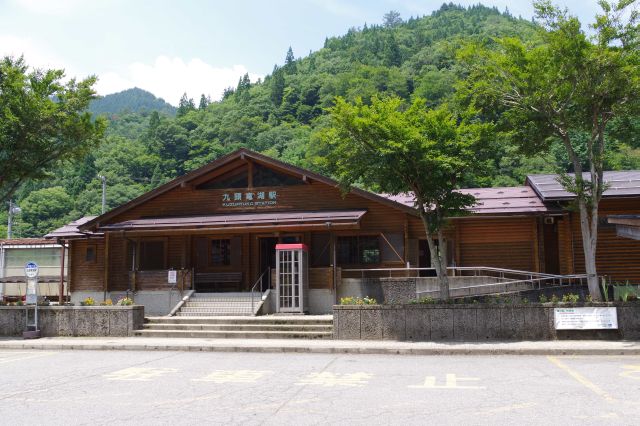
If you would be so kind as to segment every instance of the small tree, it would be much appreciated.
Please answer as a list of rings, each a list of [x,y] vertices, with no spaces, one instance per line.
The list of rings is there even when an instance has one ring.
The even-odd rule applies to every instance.
[[[403,22],[401,18],[400,12],[393,10],[390,11],[384,14],[383,19],[383,23],[384,27],[388,28],[392,28],[397,26],[401,24]]]
[[[444,232],[448,218],[465,214],[468,208],[475,203],[475,198],[454,190],[464,174],[474,170],[478,162],[474,161],[475,147],[488,135],[489,125],[468,123],[461,117],[456,117],[444,108],[430,110],[426,108],[424,99],[417,99],[408,107],[398,98],[380,99],[374,96],[369,107],[359,100],[352,106],[339,97],[330,112],[333,126],[324,132],[322,139],[330,147],[326,164],[335,174],[345,189],[358,184],[365,184],[377,190],[392,194],[408,193],[414,197],[414,202],[423,224],[431,255],[431,259],[440,283],[441,298],[449,299],[449,284],[447,274],[447,242]]]
[[[46,177],[51,168],[61,159],[70,160],[80,158],[99,142],[105,127],[105,121],[100,118],[93,120],[90,113],[86,112],[91,100],[97,98],[93,87],[97,78],[91,77],[81,81],[69,80],[65,85],[61,81],[64,77],[64,70],[36,70],[30,71],[22,58],[3,57],[0,61],[0,200],[2,206],[26,180]]]
[[[533,154],[548,150],[553,139],[560,139],[572,164],[573,175],[561,173],[559,181],[565,189],[576,195],[575,202],[579,213],[589,291],[594,300],[601,300],[595,262],[598,224],[598,206],[606,187],[603,177],[604,160],[607,143],[607,126],[616,116],[637,114],[640,91],[640,60],[637,18],[637,12],[628,10],[633,0],[622,0],[615,3],[600,1],[603,12],[592,26],[594,34],[591,39],[583,32],[579,20],[546,1],[535,2],[536,16],[541,25],[538,43],[525,44],[517,39],[498,39],[498,50],[483,49],[476,46],[466,50],[472,65],[468,78],[460,90],[489,116],[494,115],[496,110],[505,110],[500,119],[508,132],[524,151]],[[586,138],[586,154],[581,158],[580,145]]]

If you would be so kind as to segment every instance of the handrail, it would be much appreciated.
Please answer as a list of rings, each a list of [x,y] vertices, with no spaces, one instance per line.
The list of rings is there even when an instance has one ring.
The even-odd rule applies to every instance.
[[[483,270],[488,271],[509,273],[527,275],[535,275],[553,277],[560,277],[563,275],[558,275],[545,273],[501,268],[481,266],[464,267],[456,266],[454,267],[447,267],[447,270],[452,271],[460,271]],[[430,267],[426,268],[421,268],[411,267],[409,268],[404,267],[400,268],[353,268],[349,269],[343,268],[342,271],[347,272],[388,271],[435,271],[435,268]]]
[[[254,293],[257,292],[256,288],[260,283],[260,293],[262,293],[262,289],[263,279],[266,273],[270,272],[271,268],[266,268],[262,273],[256,281],[250,291],[251,297],[252,315],[256,315],[254,296]]]

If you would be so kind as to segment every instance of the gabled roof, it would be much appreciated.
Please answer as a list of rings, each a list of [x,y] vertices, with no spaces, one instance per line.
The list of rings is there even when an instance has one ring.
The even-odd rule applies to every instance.
[[[221,157],[199,168],[172,180],[124,204],[100,216],[93,218],[78,226],[79,231],[90,230],[98,224],[106,221],[158,196],[187,183],[238,159],[250,159],[256,162],[285,170],[290,173],[334,187],[339,187],[339,183],[332,179],[305,169],[297,167],[247,149],[243,148]],[[373,193],[356,188],[353,188],[350,193],[399,209],[411,214],[416,214],[415,209]]]
[[[542,201],[530,187],[526,186],[519,187],[485,188],[477,188],[459,189],[461,193],[473,195],[478,202],[470,209],[471,213],[483,215],[500,214],[519,214],[550,213],[556,211],[545,204]],[[413,197],[409,194],[395,195],[397,196],[385,195],[391,199],[397,201],[409,206],[413,206]]]
[[[80,226],[96,218],[98,216],[86,216],[74,221],[69,223],[45,235],[45,239],[50,239],[65,238],[63,239],[78,238],[102,237],[102,233],[97,233],[82,231],[78,230]]]
[[[615,197],[640,196],[640,171],[635,170],[631,171],[605,171],[603,175],[605,181],[609,186],[603,194],[603,197]],[[556,201],[569,200],[573,199],[575,195],[565,190],[557,179],[559,175],[553,174],[539,174],[527,176],[526,183],[532,187],[537,194],[541,197],[543,201]],[[583,179],[590,180],[590,173],[583,173]],[[575,176],[571,173],[570,176]]]

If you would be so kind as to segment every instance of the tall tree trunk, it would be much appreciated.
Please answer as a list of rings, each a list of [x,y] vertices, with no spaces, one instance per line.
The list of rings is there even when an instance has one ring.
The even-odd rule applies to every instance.
[[[427,242],[429,247],[432,267],[434,267],[439,282],[440,296],[441,300],[447,300],[450,298],[449,283],[447,272],[446,252],[446,240],[444,239],[442,230],[438,229],[438,245],[437,247],[430,231],[430,226],[429,221],[425,214],[421,213],[421,217],[425,231]]]
[[[573,148],[568,132],[562,131],[560,135],[574,167],[575,177],[575,183],[577,191],[576,196],[579,209],[581,234],[582,238],[585,263],[585,269],[587,276],[587,281],[589,292],[593,300],[598,301],[602,300],[599,285],[595,260],[596,256],[598,221],[598,206],[601,196],[602,191],[601,184],[603,183],[602,164],[600,161],[599,166],[595,164],[593,152],[593,134],[588,145],[588,152],[592,190],[591,194],[587,193],[582,173],[583,173],[582,165],[578,156]]]
[[[597,204],[594,203],[590,213],[584,199],[580,198],[578,200],[580,216],[581,233],[583,245],[583,249],[585,260],[585,269],[587,276],[587,280],[589,292],[593,300],[598,301],[602,300],[598,280],[595,261],[597,244],[597,223],[598,219]]]

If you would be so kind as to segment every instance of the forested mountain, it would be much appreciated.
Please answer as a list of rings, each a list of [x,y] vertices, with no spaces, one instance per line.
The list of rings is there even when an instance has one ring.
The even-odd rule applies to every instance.
[[[161,98],[157,98],[150,92],[137,88],[132,88],[116,93],[107,95],[93,101],[90,106],[89,111],[96,115],[103,114],[109,115],[125,113],[141,113],[155,111],[169,115],[175,115],[176,108],[166,102]]]
[[[113,208],[158,185],[240,147],[246,147],[322,173],[322,150],[318,143],[318,134],[328,123],[326,110],[338,95],[352,101],[359,97],[367,101],[373,96],[393,94],[409,100],[417,96],[426,98],[431,107],[444,102],[454,103],[455,83],[466,71],[457,57],[458,50],[471,40],[492,46],[495,37],[516,37],[535,43],[536,24],[484,6],[461,7],[449,4],[428,16],[403,21],[387,15],[384,24],[349,29],[344,36],[327,38],[322,49],[298,59],[289,48],[282,65],[277,65],[263,81],[251,82],[246,75],[217,102],[210,102],[205,98],[194,100],[183,97],[175,117],[168,116],[164,106],[137,113],[109,115],[110,124],[103,144],[79,163],[62,164],[50,179],[28,183],[18,194],[18,203],[23,209],[17,228],[20,236],[35,236],[44,234],[51,228],[84,215],[100,213],[101,188],[99,175],[107,176],[107,208]],[[514,146],[497,138],[480,161],[486,162],[485,176],[468,176],[464,186],[494,186],[522,184],[527,173],[544,171],[555,172],[558,166],[567,169],[569,164],[560,147],[549,156],[529,158],[522,156]],[[622,140],[613,134],[608,169],[640,168],[640,139]],[[142,93],[138,88],[105,97],[99,110],[112,112],[128,103],[126,92]],[[640,129],[638,119],[627,119],[615,124],[619,128]],[[140,111],[130,106],[128,111]]]

